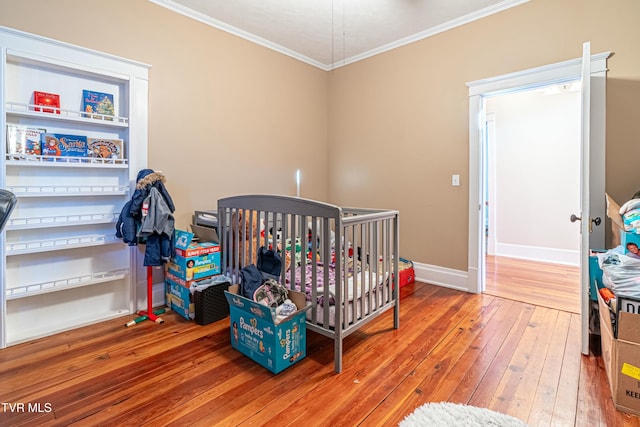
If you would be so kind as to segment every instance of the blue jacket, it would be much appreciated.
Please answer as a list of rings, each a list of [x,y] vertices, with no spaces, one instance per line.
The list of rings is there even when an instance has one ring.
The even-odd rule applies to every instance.
[[[122,209],[116,224],[116,237],[123,239],[123,241],[131,246],[134,246],[138,244],[137,231],[140,218],[132,215],[130,209],[132,201],[129,200]]]
[[[141,228],[142,220],[142,207],[145,200],[150,194],[151,188],[155,188],[162,197],[163,210],[168,209],[172,214],[175,210],[175,206],[164,184],[166,178],[162,174],[151,169],[144,169],[138,172],[136,183],[136,188],[132,197],[123,207],[116,225],[116,236],[132,246],[141,243],[146,243],[144,265],[159,266],[164,264],[175,252],[173,222],[171,222],[170,231],[166,228],[161,232],[154,232],[139,236],[137,231]]]

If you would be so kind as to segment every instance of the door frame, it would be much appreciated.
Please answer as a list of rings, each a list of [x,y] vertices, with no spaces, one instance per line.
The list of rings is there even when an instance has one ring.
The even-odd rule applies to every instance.
[[[484,257],[485,236],[483,227],[484,221],[484,166],[483,143],[486,136],[485,124],[485,101],[487,97],[572,81],[580,80],[582,68],[582,57],[575,59],[467,83],[469,90],[469,170],[468,263],[467,290],[474,293],[482,293],[485,289],[485,277],[486,269]],[[590,194],[602,194],[602,197],[591,197],[591,216],[605,217],[605,176],[604,172],[605,150],[605,123],[607,59],[611,56],[611,52],[591,55],[591,121],[590,136],[592,161],[601,163],[601,165],[592,165],[590,188]],[[604,226],[595,228],[589,239],[593,248],[604,248]]]

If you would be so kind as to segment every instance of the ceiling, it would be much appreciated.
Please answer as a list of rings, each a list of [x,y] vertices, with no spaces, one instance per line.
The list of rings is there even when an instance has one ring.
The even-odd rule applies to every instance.
[[[156,4],[204,23],[252,41],[325,70],[336,68],[450,29],[524,3],[529,0],[149,0]]]

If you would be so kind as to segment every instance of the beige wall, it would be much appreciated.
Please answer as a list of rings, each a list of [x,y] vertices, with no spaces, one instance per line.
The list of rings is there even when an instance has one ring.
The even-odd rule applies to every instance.
[[[246,193],[270,193],[296,195],[295,172],[298,167],[303,171],[303,196],[326,200],[328,190],[326,177],[327,103],[327,75],[324,71],[180,15],[145,0],[111,0],[102,2],[69,0],[28,0],[22,1],[0,0],[0,25],[22,30],[150,64],[149,99],[149,166],[166,174],[168,188],[175,202],[177,227],[187,227],[194,209],[215,209],[217,198]]]
[[[329,136],[329,180],[330,198],[338,204],[392,207],[401,211],[401,254],[417,262],[466,271],[468,238],[468,91],[465,83],[580,57],[583,41],[591,41],[591,53],[616,52],[609,62],[607,106],[607,190],[616,200],[628,199],[640,186],[640,29],[637,22],[640,17],[640,3],[636,0],[617,0],[604,2],[600,0],[532,0],[527,3],[486,18],[368,59],[330,73]],[[461,187],[451,187],[451,174],[461,174]]]
[[[167,174],[168,186],[176,203],[178,226],[186,226],[194,209],[214,208],[217,198],[240,193],[264,193],[295,194],[294,172],[299,168],[303,171],[302,196],[344,205],[395,208],[401,210],[401,255],[417,262],[467,271],[468,153],[468,115],[467,82],[579,57],[583,42],[590,39],[593,53],[610,51],[607,108],[607,189],[617,201],[627,198],[640,187],[640,169],[636,165],[640,147],[640,51],[639,2],[635,0],[535,0],[481,20],[328,73],[141,0],[84,1],[0,0],[0,24],[151,64],[149,120],[149,166]],[[453,173],[461,174],[461,187],[450,186]]]

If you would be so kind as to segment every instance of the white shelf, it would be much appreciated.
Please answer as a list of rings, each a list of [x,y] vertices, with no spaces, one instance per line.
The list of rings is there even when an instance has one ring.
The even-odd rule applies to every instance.
[[[119,217],[119,213],[99,213],[97,214],[89,214],[69,215],[42,217],[16,218],[10,218],[7,222],[5,230],[9,231],[14,230],[21,230],[41,228],[82,225],[94,224],[115,223]]]
[[[129,186],[95,186],[91,185],[89,186],[9,186],[5,188],[12,192],[18,197],[58,197],[81,196],[94,196],[98,195],[102,196],[111,195],[126,195],[129,190]]]
[[[0,145],[0,186],[19,197],[16,209],[0,236],[0,348],[90,324],[137,310],[143,302],[146,285],[142,273],[142,254],[115,237],[115,224],[132,191],[137,171],[146,168],[148,156],[148,77],[149,65],[0,26],[0,139],[5,144],[7,124],[44,129],[53,133],[122,140],[122,152],[127,159],[111,159],[8,153]],[[81,107],[84,89],[113,95],[114,116],[85,113]],[[35,111],[49,106],[33,105],[35,91],[59,94],[62,104],[51,112]]]
[[[6,289],[6,299],[9,300],[23,298],[41,294],[59,291],[111,281],[119,280],[127,277],[129,270],[118,270],[114,271],[94,273],[77,277],[53,281]]]
[[[35,108],[44,108],[36,105],[16,102],[6,102],[6,113],[9,115],[24,117],[31,117],[39,119],[56,120],[79,123],[87,123],[95,125],[125,128],[129,126],[128,118],[124,117],[100,115],[92,112],[92,116],[98,116],[98,118],[93,118],[85,117],[86,113],[79,111],[48,107],[45,108],[53,109],[56,113],[50,113],[38,111],[34,111]]]
[[[88,157],[71,157],[49,156],[21,154],[17,153],[11,154],[6,154],[6,165],[20,167],[72,167],[77,168],[81,167],[98,168],[120,168],[124,169],[128,168],[128,159],[112,159]]]
[[[25,254],[38,253],[48,251],[54,251],[84,247],[119,243],[123,242],[114,235],[88,235],[84,236],[51,239],[23,242],[7,243],[6,250],[7,256],[21,255]]]

